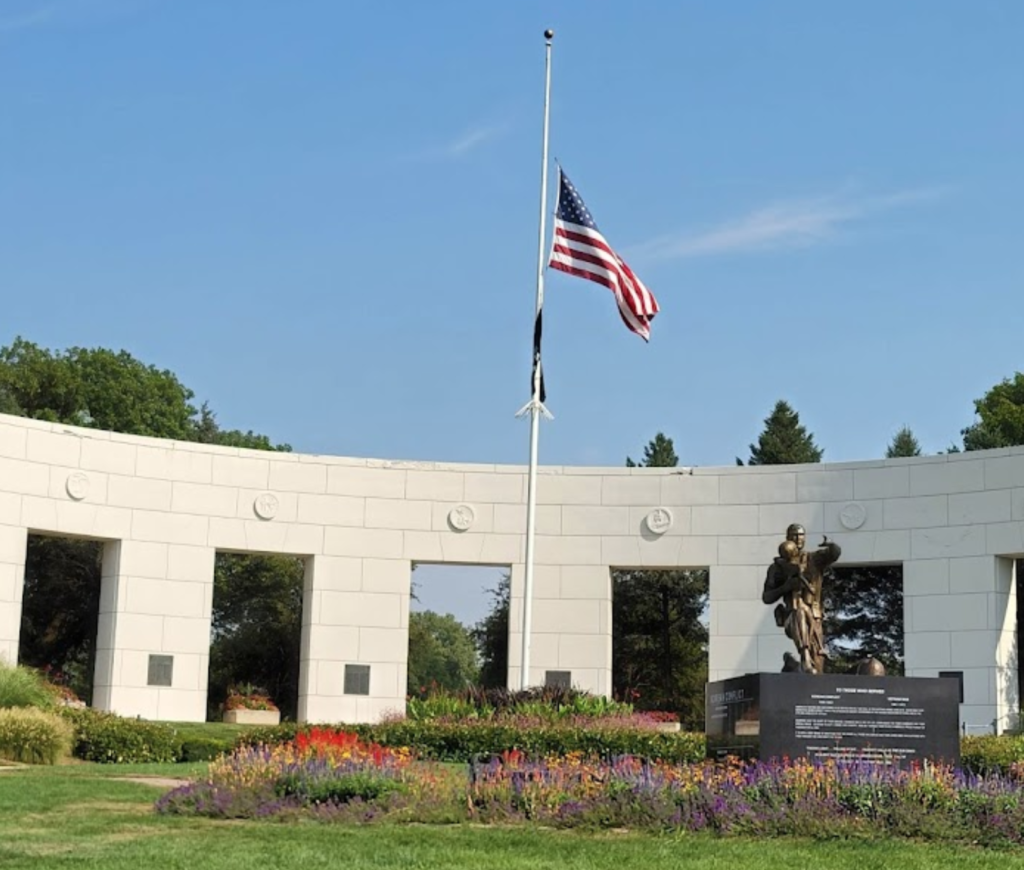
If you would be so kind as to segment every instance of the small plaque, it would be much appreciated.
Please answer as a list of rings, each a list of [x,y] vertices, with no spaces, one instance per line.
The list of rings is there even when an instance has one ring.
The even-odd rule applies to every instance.
[[[671,512],[667,508],[659,507],[650,512],[645,519],[646,526],[651,533],[658,535],[664,534],[673,525],[673,517]]]
[[[571,675],[571,671],[547,670],[545,673],[545,687],[550,687],[566,689],[571,689],[572,685]]]
[[[275,494],[270,492],[265,492],[256,497],[254,501],[254,511],[259,518],[266,520],[271,520],[277,515],[279,508],[279,500]]]
[[[161,687],[171,687],[173,680],[173,656],[169,655],[150,654],[148,662],[148,674],[147,685]]]
[[[90,481],[87,475],[81,472],[74,472],[68,475],[66,483],[66,491],[69,497],[77,501],[85,499],[89,492],[90,488]]]
[[[938,676],[941,678],[953,679],[957,681],[959,703],[963,704],[964,698],[964,690],[963,683],[964,671],[939,671]]]
[[[472,526],[475,520],[475,512],[471,506],[467,504],[461,504],[452,508],[448,516],[449,525],[456,531],[466,531]]]
[[[344,693],[351,695],[370,695],[370,666],[359,664],[346,664],[344,676]]]

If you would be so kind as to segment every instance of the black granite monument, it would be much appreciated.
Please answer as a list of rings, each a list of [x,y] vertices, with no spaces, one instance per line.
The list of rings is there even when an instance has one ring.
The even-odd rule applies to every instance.
[[[720,759],[730,755],[761,760],[851,758],[900,763],[928,761],[956,765],[960,762],[958,725],[959,684],[953,679],[910,677],[875,677],[849,674],[755,673],[706,685],[706,729],[708,758]]]

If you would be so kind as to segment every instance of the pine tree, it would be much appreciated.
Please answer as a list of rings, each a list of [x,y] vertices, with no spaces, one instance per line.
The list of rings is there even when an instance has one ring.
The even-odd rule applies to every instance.
[[[637,463],[627,456],[626,467],[676,467],[678,463],[678,458],[674,450],[674,445],[672,439],[659,432],[655,437],[644,449],[644,455],[642,461]]]
[[[904,425],[894,436],[886,451],[886,458],[911,457],[919,456],[921,452],[920,446],[911,429]]]
[[[764,420],[765,426],[756,445],[751,443],[748,465],[774,465],[816,463],[821,461],[824,451],[816,446],[813,437],[800,422],[798,413],[784,400],[779,400],[770,415]],[[737,457],[737,465],[743,465],[742,461]]]

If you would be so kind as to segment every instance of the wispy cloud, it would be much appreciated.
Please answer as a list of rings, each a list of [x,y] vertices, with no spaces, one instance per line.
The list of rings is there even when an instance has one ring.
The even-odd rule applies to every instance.
[[[738,253],[810,246],[835,237],[848,225],[879,213],[936,199],[946,192],[945,188],[932,187],[915,189],[874,196],[839,194],[810,198],[779,201],[758,208],[739,218],[703,230],[678,232],[657,237],[628,249],[631,256],[648,260],[667,260],[709,255]]]
[[[501,137],[508,131],[510,126],[508,123],[481,122],[465,129],[453,138],[433,147],[428,147],[400,158],[401,161],[422,162],[455,161],[463,159],[473,152]]]
[[[50,27],[69,26],[134,13],[154,0],[53,0],[53,2],[26,5],[26,10],[14,15],[0,16],[0,34]]]
[[[451,158],[458,158],[462,157],[486,143],[495,139],[502,135],[506,129],[504,125],[489,124],[475,126],[464,132],[446,145],[443,150],[446,155]]]

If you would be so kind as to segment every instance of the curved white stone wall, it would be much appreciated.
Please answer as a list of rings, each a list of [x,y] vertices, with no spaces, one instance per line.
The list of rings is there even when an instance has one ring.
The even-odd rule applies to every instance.
[[[308,557],[303,624],[300,716],[311,721],[369,721],[404,705],[411,562],[506,564],[513,568],[509,684],[518,686],[526,487],[525,467],[369,460],[240,450],[131,436],[0,416],[0,655],[16,659],[27,534],[32,531],[105,539],[95,705],[143,718],[202,720],[205,716],[213,567],[216,550],[285,553]],[[964,671],[963,722],[975,730],[1007,727],[1017,710],[1016,605],[1013,558],[1024,555],[1024,447],[1004,450],[847,464],[679,469],[545,467],[539,472],[536,571],[530,682],[542,683],[547,670],[571,671],[573,683],[602,694],[611,690],[611,567],[710,567],[711,679],[760,670],[777,671],[788,645],[759,596],[765,572],[789,522],[802,522],[813,546],[823,531],[843,546],[842,563],[903,562],[908,675],[935,675],[942,670]],[[345,665],[370,665],[369,694],[345,694]],[[161,686],[160,661],[150,656],[172,656],[170,686]]]

